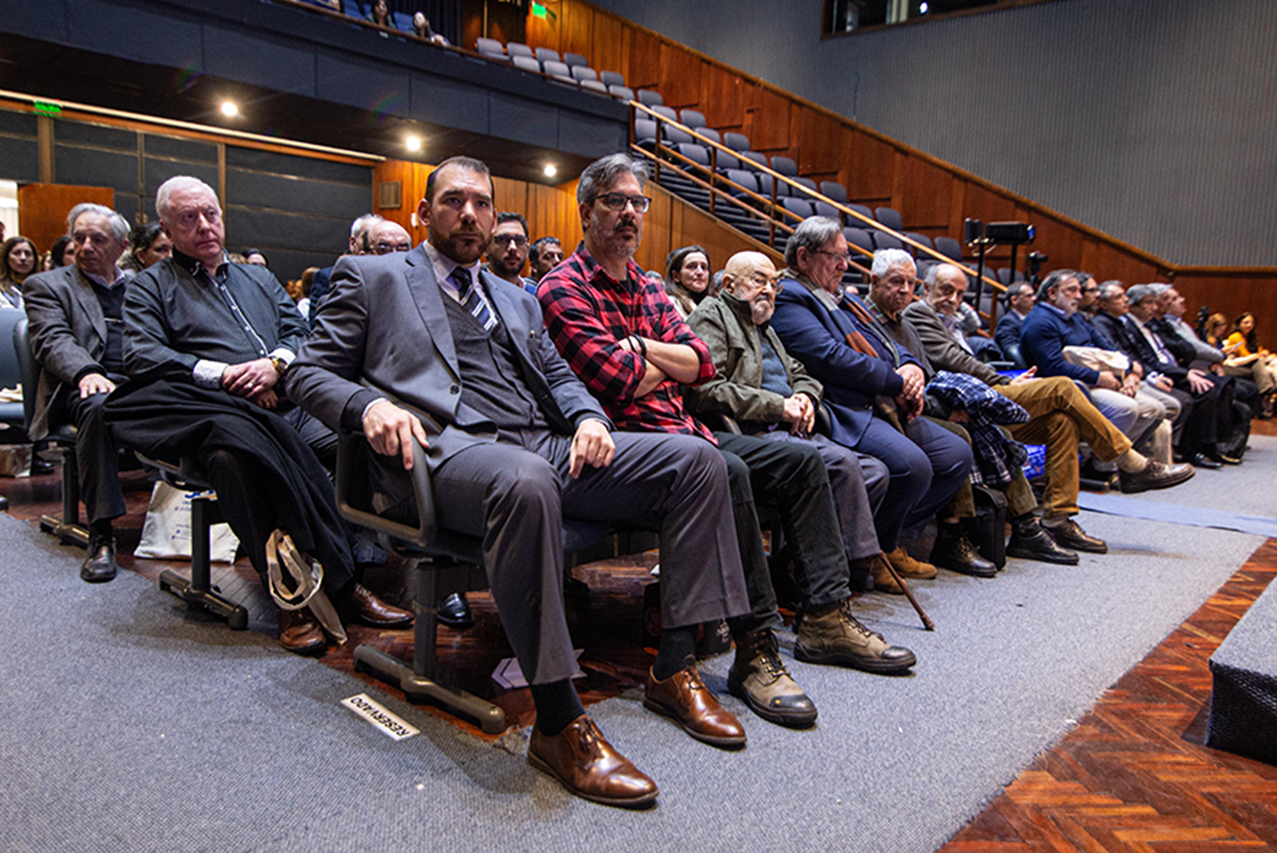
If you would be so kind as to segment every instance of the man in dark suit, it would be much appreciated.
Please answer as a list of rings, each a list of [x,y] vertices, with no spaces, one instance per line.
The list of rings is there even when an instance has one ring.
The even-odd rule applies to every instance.
[[[1024,319],[1034,307],[1035,297],[1032,285],[1027,282],[1014,282],[1007,287],[1005,294],[1006,312],[998,321],[993,338],[1004,354],[1011,358],[1013,352],[1020,352],[1020,330]]]
[[[115,547],[112,520],[126,511],[118,476],[116,443],[111,428],[103,421],[103,405],[108,394],[125,379],[122,354],[123,304],[127,276],[115,265],[127,246],[130,228],[125,218],[107,207],[85,203],[72,208],[67,221],[75,252],[75,264],[31,276],[23,286],[33,351],[42,368],[30,438],[43,440],[58,423],[71,423],[77,426],[76,451],[81,495],[88,515],[90,538],[80,577],[89,582],[107,582],[116,576]]]
[[[417,216],[428,228],[429,240],[405,255],[343,259],[334,270],[334,288],[287,379],[288,394],[331,427],[362,431],[371,443],[374,504],[396,515],[412,505],[406,470],[419,463],[430,467],[442,527],[483,538],[484,565],[508,638],[529,682],[538,713],[527,761],[582,797],[614,805],[645,805],[657,795],[656,785],[610,746],[584,711],[569,678],[576,669],[562,601],[562,516],[599,520],[659,518],[661,531],[662,636],[654,671],[670,665],[686,687],[676,698],[685,712],[679,722],[695,737],[719,745],[743,744],[745,734],[733,717],[718,706],[686,659],[693,651],[670,643],[681,627],[741,614],[749,608],[734,541],[725,465],[711,447],[690,437],[612,433],[612,424],[549,341],[536,300],[523,290],[478,269],[494,225],[493,190],[486,165],[457,156],[432,171]],[[414,440],[427,449],[424,459],[412,451]]]

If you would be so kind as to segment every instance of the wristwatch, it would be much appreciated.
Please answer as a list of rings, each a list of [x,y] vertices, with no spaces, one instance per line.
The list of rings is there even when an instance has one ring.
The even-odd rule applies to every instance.
[[[284,376],[288,369],[288,363],[278,356],[271,356],[268,358],[280,377]]]

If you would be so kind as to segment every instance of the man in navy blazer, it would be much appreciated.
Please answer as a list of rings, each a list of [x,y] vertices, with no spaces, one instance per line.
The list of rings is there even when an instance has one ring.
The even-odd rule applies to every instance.
[[[919,416],[923,405],[924,374],[915,357],[881,330],[860,298],[844,293],[840,280],[848,264],[848,244],[837,222],[820,216],[804,220],[790,237],[786,247],[787,269],[782,272],[783,291],[778,294],[772,324],[786,349],[825,387],[824,401],[832,420],[832,439],[886,463],[891,475],[887,493],[875,518],[881,548],[895,561],[900,558],[899,536],[902,529],[930,517],[951,498],[972,469],[972,449],[957,436]]]
[[[477,160],[456,156],[431,172],[417,216],[428,227],[428,240],[409,253],[344,258],[334,267],[334,289],[319,311],[315,329],[288,373],[288,394],[330,427],[363,431],[373,450],[374,506],[388,514],[409,514],[411,491],[404,469],[423,463],[431,470],[440,527],[483,538],[484,565],[509,640],[530,685],[538,713],[527,760],[579,796],[612,805],[638,806],[656,799],[656,785],[609,745],[584,711],[570,679],[576,668],[562,600],[563,556],[561,516],[595,520],[658,519],[661,525],[662,625],[673,628],[726,618],[749,610],[739,555],[736,549],[725,465],[712,446],[693,437],[612,432],[612,423],[550,342],[537,300],[521,288],[480,271],[478,263],[494,227],[493,190],[488,168]],[[706,693],[695,696],[698,712],[745,736],[736,721]],[[425,459],[413,452],[413,439],[425,448]],[[662,641],[658,662],[671,653]]]

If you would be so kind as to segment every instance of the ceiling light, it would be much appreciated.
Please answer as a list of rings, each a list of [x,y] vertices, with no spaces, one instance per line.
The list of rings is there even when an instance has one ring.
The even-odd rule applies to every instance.
[[[929,11],[929,4],[926,2],[922,2],[920,5],[920,14],[927,14]]]
[[[234,117],[239,114],[239,110],[236,104],[229,100],[222,102],[220,109],[223,115],[227,117]]]
[[[546,164],[544,167],[543,172],[546,177],[551,178],[555,177],[557,173],[557,167],[553,164]]]
[[[411,135],[406,138],[405,143],[406,147],[409,151],[416,152],[420,151],[422,148],[423,142],[420,136]]]

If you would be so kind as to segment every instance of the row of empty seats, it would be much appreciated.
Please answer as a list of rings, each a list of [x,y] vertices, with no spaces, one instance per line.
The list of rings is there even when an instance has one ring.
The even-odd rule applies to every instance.
[[[476,40],[476,51],[488,59],[510,62],[514,67],[535,73],[545,74],[561,82],[577,85],[583,88],[627,100],[634,100],[635,92],[625,85],[624,76],[618,72],[605,70],[597,71],[589,66],[589,60],[580,54],[564,53],[561,58],[558,51],[543,47],[534,48],[519,42],[509,42],[503,45],[499,40],[481,37]]]

